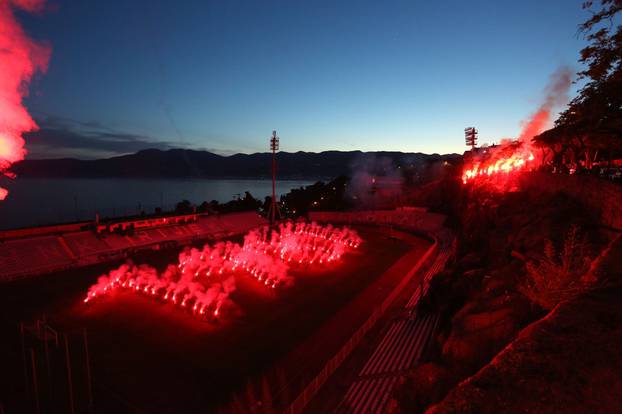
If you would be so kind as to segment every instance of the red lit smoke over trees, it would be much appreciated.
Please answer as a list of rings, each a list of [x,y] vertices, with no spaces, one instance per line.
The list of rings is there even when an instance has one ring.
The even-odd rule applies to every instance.
[[[589,1],[583,6],[593,12],[591,17],[580,27],[580,31],[589,43],[581,52],[580,62],[587,66],[578,76],[587,82],[557,120],[554,127],[536,137],[534,143],[545,150],[548,156],[547,161],[558,167],[568,162],[574,163],[578,169],[583,168],[590,169],[595,161],[619,158],[622,154],[622,25],[615,23],[622,9],[622,0],[603,0],[599,2]],[[592,10],[598,2],[600,6],[600,10]]]
[[[500,145],[488,148],[483,151],[474,151],[465,161],[465,167],[462,177],[463,182],[488,180],[504,181],[510,173],[529,168],[533,168],[538,165],[538,156],[540,152],[536,150],[532,141],[534,137],[548,127],[554,110],[567,102],[569,89],[572,82],[572,71],[566,67],[562,67],[553,73],[549,82],[544,91],[544,99],[539,107],[524,123],[517,141],[506,139],[501,141]]]

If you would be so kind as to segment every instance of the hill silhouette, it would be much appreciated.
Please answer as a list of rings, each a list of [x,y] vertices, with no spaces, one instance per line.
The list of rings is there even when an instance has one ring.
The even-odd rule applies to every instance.
[[[270,176],[270,153],[239,154],[224,156],[205,151],[178,149],[165,150],[147,149],[133,154],[95,160],[61,159],[25,160],[16,164],[13,169],[19,177],[73,177],[96,178],[102,177],[149,178],[165,177],[230,178],[266,178]],[[415,168],[424,164],[456,159],[461,157],[455,154],[444,155],[434,154],[391,152],[329,151],[316,153],[303,151],[294,153],[282,152],[278,153],[278,174],[280,178],[298,179],[332,177],[349,174],[358,169],[373,170],[380,174],[394,168]]]

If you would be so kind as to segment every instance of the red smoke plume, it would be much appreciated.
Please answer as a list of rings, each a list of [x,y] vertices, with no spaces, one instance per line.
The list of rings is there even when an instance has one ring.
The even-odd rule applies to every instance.
[[[22,136],[24,132],[35,130],[37,126],[23,105],[22,100],[28,93],[27,86],[36,72],[46,72],[51,51],[49,47],[35,42],[27,36],[13,14],[14,7],[30,12],[37,12],[42,10],[45,0],[0,0],[0,175],[4,175],[10,178],[14,178],[13,174],[8,170],[12,164],[23,159],[26,153]],[[8,193],[6,189],[0,187],[0,200],[4,200]]]
[[[463,172],[462,179],[465,184],[470,181],[491,183],[490,178],[495,178],[495,183],[504,188],[506,179],[512,173],[531,168],[535,165],[535,158],[532,146],[532,139],[549,127],[552,111],[566,102],[568,98],[567,94],[572,82],[572,71],[566,67],[561,67],[552,74],[551,79],[545,90],[544,101],[523,125],[521,133],[516,140],[503,140],[499,146],[491,147],[483,151],[473,152],[471,162],[466,164]]]
[[[533,137],[539,134],[549,127],[550,120],[553,109],[566,103],[568,99],[568,91],[572,82],[573,72],[567,67],[561,67],[552,74],[550,81],[545,90],[545,98],[539,109],[525,122],[518,140],[527,146],[531,146],[531,141]]]

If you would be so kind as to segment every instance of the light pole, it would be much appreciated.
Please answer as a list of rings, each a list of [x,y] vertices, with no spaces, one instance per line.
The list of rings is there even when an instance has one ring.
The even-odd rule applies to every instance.
[[[277,168],[276,153],[279,149],[279,138],[276,134],[276,130],[273,130],[272,135],[270,139],[270,149],[272,152],[272,195],[271,202],[269,210],[270,223],[275,224],[277,213],[279,218],[281,218],[281,214],[276,201],[276,176]]]
[[[466,145],[471,147],[473,153],[477,143],[477,136],[478,132],[476,128],[474,127],[469,127],[464,129],[465,135],[465,141]]]

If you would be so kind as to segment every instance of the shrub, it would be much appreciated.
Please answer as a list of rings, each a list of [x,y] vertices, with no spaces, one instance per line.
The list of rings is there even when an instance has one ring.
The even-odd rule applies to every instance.
[[[560,302],[572,297],[584,289],[587,282],[580,277],[589,270],[590,260],[587,249],[587,241],[581,236],[578,225],[572,225],[565,236],[562,249],[558,252],[553,242],[549,239],[545,240],[543,256],[538,261],[530,261],[526,263],[527,275],[527,280],[521,291],[533,302],[545,309],[550,310]]]

